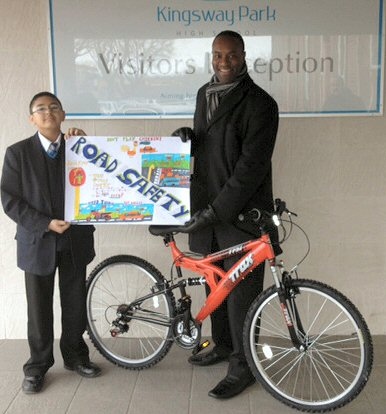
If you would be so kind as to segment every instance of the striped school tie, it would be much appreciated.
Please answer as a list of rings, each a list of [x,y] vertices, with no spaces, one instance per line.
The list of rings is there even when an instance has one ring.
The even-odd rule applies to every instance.
[[[47,151],[47,154],[50,158],[55,159],[58,153],[59,144],[57,143],[51,143]]]

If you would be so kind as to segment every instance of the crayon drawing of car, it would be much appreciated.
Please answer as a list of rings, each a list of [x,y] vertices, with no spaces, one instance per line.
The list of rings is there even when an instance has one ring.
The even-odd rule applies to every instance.
[[[92,210],[90,214],[86,219],[86,221],[97,220],[105,220],[107,221],[111,219],[111,214],[106,212],[93,211]]]
[[[120,215],[120,220],[125,221],[141,221],[144,219],[144,215],[141,214],[137,211],[130,211],[132,212],[125,213]]]
[[[145,146],[139,150],[141,151],[139,152],[144,153],[151,153],[156,152],[156,149],[153,147],[149,146]]]
[[[165,187],[175,187],[180,185],[180,179],[175,177],[166,177],[161,181],[160,186]]]

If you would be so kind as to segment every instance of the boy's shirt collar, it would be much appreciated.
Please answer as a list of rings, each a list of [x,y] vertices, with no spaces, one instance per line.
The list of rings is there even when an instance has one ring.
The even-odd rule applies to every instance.
[[[41,144],[46,152],[47,152],[49,147],[52,142],[42,134],[38,131],[39,141],[40,139]],[[62,134],[60,133],[57,138],[54,142],[59,144],[58,148],[60,147],[61,139]]]

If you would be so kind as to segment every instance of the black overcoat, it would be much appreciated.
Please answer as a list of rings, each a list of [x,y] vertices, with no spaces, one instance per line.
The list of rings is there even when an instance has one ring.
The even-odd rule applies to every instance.
[[[190,250],[207,255],[212,251],[212,241],[215,234],[219,248],[223,249],[248,240],[260,233],[254,224],[241,223],[238,219],[240,213],[256,208],[272,211],[273,207],[272,173],[271,162],[278,126],[278,108],[274,99],[260,87],[247,75],[240,85],[222,99],[209,124],[207,122],[207,106],[205,92],[207,84],[200,88],[198,92],[194,120],[194,129],[195,137],[192,141],[192,153],[194,165],[191,186],[191,209],[193,213],[211,204],[220,220],[218,225],[189,235]]]

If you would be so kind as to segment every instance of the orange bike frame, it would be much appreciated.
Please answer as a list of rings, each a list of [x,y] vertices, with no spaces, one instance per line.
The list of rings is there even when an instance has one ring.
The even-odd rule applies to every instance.
[[[206,301],[195,318],[196,321],[200,323],[217,308],[237,285],[254,269],[267,259],[271,265],[274,265],[275,256],[268,233],[263,235],[258,239],[252,240],[208,255],[202,258],[193,258],[182,253],[178,248],[174,240],[170,241],[168,244],[171,249],[174,262],[177,267],[183,268],[194,272],[203,275],[210,290],[209,294]],[[236,255],[243,255],[228,271],[225,271],[214,263]]]

